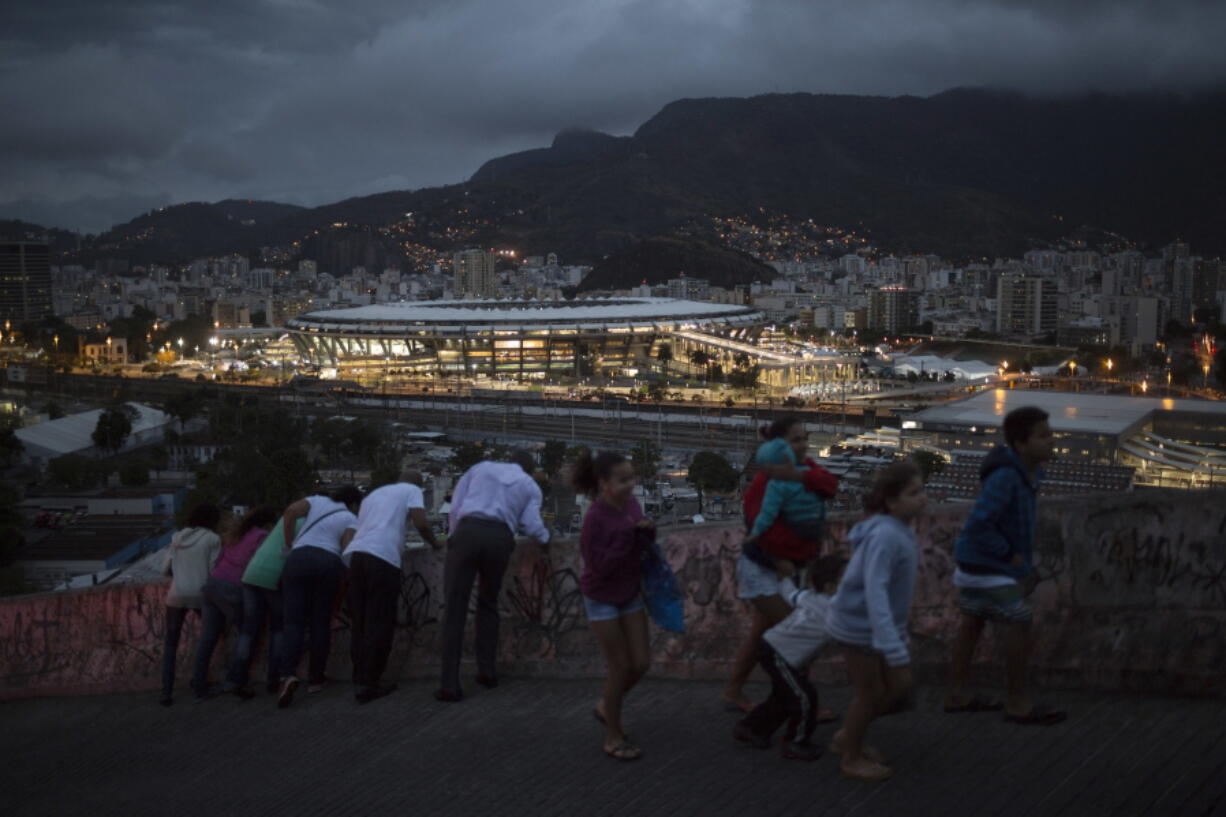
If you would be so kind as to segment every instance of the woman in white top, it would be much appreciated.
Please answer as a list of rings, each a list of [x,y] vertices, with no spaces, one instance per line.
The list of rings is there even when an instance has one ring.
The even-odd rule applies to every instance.
[[[362,501],[362,493],[354,486],[343,486],[329,495],[314,495],[291,504],[282,515],[285,539],[291,549],[282,576],[282,589],[284,601],[284,639],[281,660],[281,685],[277,706],[284,707],[289,705],[300,682],[297,676],[305,629],[310,626],[310,661],[307,692],[316,692],[323,688],[330,645],[332,609],[345,569],[341,559],[342,537],[357,526],[356,512]],[[293,532],[299,519],[304,520],[296,537]]]
[[[172,577],[166,597],[166,621],[162,673],[162,694],[159,702],[164,706],[172,705],[177,659],[177,650],[183,625],[189,610],[194,610],[199,616],[203,603],[201,591],[221,551],[221,540],[216,532],[221,520],[221,512],[215,504],[199,504],[189,513],[184,528],[176,532],[167,548],[163,571]]]

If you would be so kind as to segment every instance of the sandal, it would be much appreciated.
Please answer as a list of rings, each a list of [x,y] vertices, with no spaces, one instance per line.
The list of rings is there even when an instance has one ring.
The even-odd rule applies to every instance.
[[[625,740],[621,740],[613,748],[603,747],[604,752],[609,756],[619,761],[626,762],[641,759],[642,751]]]
[[[979,712],[1000,711],[1005,707],[1002,701],[991,699],[976,693],[962,704],[958,705],[947,705],[943,707],[944,712],[949,714]]]
[[[1005,712],[1002,719],[1006,722],[1027,725],[1034,725],[1047,726],[1059,724],[1068,718],[1066,712],[1036,705],[1028,713],[1021,715]]]
[[[864,782],[881,782],[892,776],[894,772],[892,768],[883,765],[879,763],[870,761],[859,768],[850,768],[841,764],[840,769],[842,775],[847,778]]]

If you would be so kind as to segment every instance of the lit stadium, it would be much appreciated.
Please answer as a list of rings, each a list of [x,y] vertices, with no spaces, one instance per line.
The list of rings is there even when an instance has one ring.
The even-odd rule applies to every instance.
[[[763,367],[764,382],[791,381],[803,376],[817,377],[825,367],[832,376],[836,362],[776,354],[754,345],[766,321],[763,313],[749,306],[646,297],[625,297],[576,301],[522,301],[462,300],[395,303],[307,313],[287,322],[291,337],[305,363],[357,372],[372,370],[417,377],[503,377],[537,379],[624,373],[630,370],[669,368],[679,374],[690,371],[693,351],[700,348],[712,362],[726,361],[730,370],[737,355]]]
[[[749,307],[658,298],[616,298],[577,302],[464,300],[396,303],[308,313],[288,322],[292,338],[304,359],[317,365],[353,368],[390,366],[407,373],[424,375],[545,377],[575,375],[645,366],[658,358],[658,344],[672,332],[690,330],[733,338],[751,339],[765,322],[762,313]]]

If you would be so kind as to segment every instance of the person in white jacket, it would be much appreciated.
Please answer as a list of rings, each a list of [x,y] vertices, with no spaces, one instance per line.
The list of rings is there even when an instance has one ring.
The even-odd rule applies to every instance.
[[[767,748],[774,732],[786,721],[787,727],[780,747],[784,759],[815,760],[821,755],[820,748],[811,741],[817,720],[818,702],[816,689],[808,677],[808,667],[829,641],[826,619],[830,601],[846,563],[842,557],[830,555],[818,559],[809,570],[810,589],[798,589],[790,577],[795,571],[794,563],[786,560],[776,560],[780,576],[780,594],[793,609],[785,619],[767,630],[757,643],[758,661],[770,678],[772,686],[770,696],[737,724],[733,734],[736,739],[758,748]]]
[[[846,777],[872,782],[886,779],[893,773],[877,752],[863,743],[867,727],[875,717],[897,710],[909,693],[912,685],[910,652],[907,643],[907,627],[918,566],[918,546],[910,524],[927,504],[921,470],[909,461],[892,464],[879,472],[864,505],[869,517],[852,528],[847,537],[853,548],[849,564],[830,606],[826,624],[831,637],[842,648],[853,687],[853,695],[842,729],[834,735],[830,749],[842,755],[841,770]]]
[[[221,520],[221,512],[217,506],[210,504],[199,504],[189,514],[184,528],[176,532],[166,550],[163,573],[172,577],[166,596],[165,638],[162,665],[162,684],[161,705],[170,706],[173,702],[177,651],[183,624],[190,609],[200,614],[203,603],[201,591],[221,552],[221,540],[216,532]]]

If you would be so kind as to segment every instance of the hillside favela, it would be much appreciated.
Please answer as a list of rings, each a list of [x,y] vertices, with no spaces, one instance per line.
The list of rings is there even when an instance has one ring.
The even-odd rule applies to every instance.
[[[0,740],[9,815],[383,814],[614,815],[1226,815],[1226,60],[1226,13],[1200,2],[1124,3],[1092,13],[1033,2],[858,4],[506,2],[392,8],[384,4],[123,7],[104,17],[84,5],[15,13],[0,67],[0,98],[14,117],[0,143]]]

